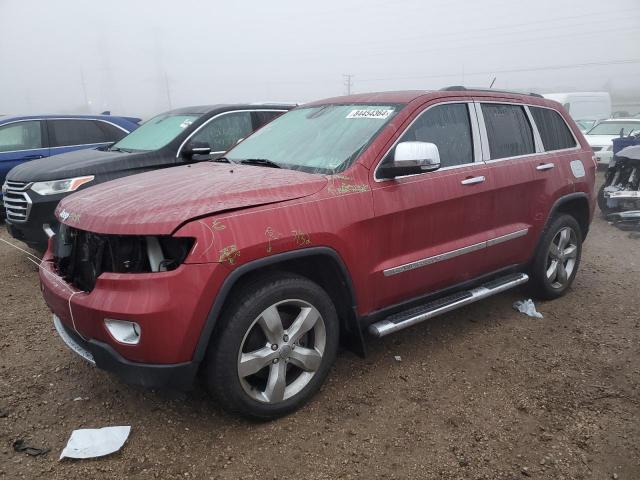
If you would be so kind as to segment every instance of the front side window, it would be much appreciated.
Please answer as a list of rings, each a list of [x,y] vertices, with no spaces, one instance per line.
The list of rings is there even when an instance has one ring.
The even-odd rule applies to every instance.
[[[52,147],[92,144],[105,143],[110,141],[104,130],[101,126],[102,122],[91,120],[69,119],[61,119],[57,120],[48,120]]]
[[[588,135],[598,135],[617,136],[622,132],[623,135],[629,135],[632,133],[636,133],[640,131],[640,122],[635,122],[614,121],[610,122],[601,122],[586,133]]]
[[[0,126],[0,152],[6,152],[42,148],[41,126],[39,121],[24,121]]]
[[[244,138],[251,134],[252,130],[251,112],[232,112],[223,114],[218,117],[214,118],[206,124],[192,137],[191,141],[206,142],[210,147],[212,152],[224,152],[235,145],[239,140]]]
[[[529,109],[533,117],[544,146],[545,151],[551,151],[576,147],[576,142],[569,128],[564,120],[558,112],[548,108],[536,107],[530,106]]]
[[[254,129],[256,130],[260,128],[273,120],[285,112],[279,111],[258,110],[254,112]]]
[[[473,140],[468,107],[465,103],[453,103],[434,106],[422,113],[402,136],[398,142],[415,141],[434,143],[438,147],[441,164],[441,168],[466,164],[474,162]],[[384,162],[392,161],[395,153],[395,148],[390,151]]]
[[[481,106],[488,138],[491,160],[535,153],[533,132],[528,120],[523,106],[519,105],[483,103]]]
[[[233,162],[254,159],[270,160],[282,167],[314,173],[335,174],[347,168],[369,144],[372,140],[403,106],[397,104],[391,105],[353,104],[344,105],[328,104],[324,105],[297,108],[273,120],[227,153],[226,157]]]
[[[157,116],[145,122],[138,128],[113,145],[110,150],[135,151],[153,151],[163,147],[174,139],[199,118],[199,115],[191,114],[177,114],[165,113]]]

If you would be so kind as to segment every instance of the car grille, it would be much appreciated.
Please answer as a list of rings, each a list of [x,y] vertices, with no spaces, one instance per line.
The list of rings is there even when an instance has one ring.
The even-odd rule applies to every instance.
[[[5,183],[6,188],[3,189],[3,201],[6,213],[6,218],[13,222],[26,222],[29,216],[32,202],[26,191],[31,187],[32,183],[8,181],[8,179]]]
[[[592,147],[592,151],[595,152],[597,152],[603,149],[603,147]]]

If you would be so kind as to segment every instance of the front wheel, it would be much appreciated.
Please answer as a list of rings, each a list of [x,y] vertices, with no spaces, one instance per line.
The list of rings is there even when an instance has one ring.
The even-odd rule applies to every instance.
[[[531,284],[537,297],[544,299],[554,299],[564,295],[572,283],[577,272],[581,257],[582,243],[582,235],[579,225],[573,216],[562,214],[552,219],[542,236],[531,269]]]
[[[335,358],[338,346],[339,326],[335,308],[330,298],[320,286],[301,276],[284,274],[247,285],[225,310],[221,319],[222,324],[208,351],[206,385],[223,407],[230,412],[258,419],[271,419],[285,415],[301,407],[316,393],[325,379]]]

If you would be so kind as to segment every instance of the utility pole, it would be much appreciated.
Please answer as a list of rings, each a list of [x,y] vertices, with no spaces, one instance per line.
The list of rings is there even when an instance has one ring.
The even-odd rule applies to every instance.
[[[81,66],[80,71],[80,78],[84,99],[84,103],[88,113],[91,113],[89,97],[88,96],[86,83],[84,75],[83,69]]]
[[[164,74],[164,80],[166,93],[169,106],[169,109],[172,109],[172,102],[170,89],[168,77],[165,71]]]
[[[351,74],[343,74],[343,82],[345,89],[346,95],[350,95],[352,90],[353,83],[352,78],[355,76]]]

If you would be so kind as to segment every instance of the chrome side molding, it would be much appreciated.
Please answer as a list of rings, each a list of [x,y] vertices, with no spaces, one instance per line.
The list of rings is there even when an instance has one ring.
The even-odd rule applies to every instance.
[[[425,258],[383,270],[383,275],[386,277],[396,275],[411,270],[429,265],[489,247],[511,240],[524,236],[528,234],[528,227],[517,231],[490,239],[487,241],[474,244],[433,256]]]

